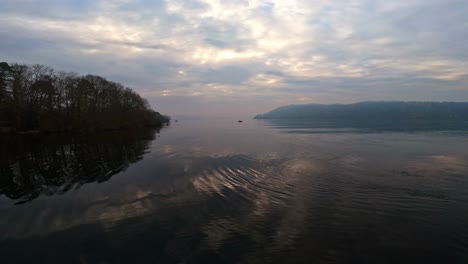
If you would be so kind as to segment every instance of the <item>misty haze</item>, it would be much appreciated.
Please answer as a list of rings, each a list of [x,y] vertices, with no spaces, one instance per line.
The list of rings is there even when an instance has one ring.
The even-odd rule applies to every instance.
[[[393,1],[282,1],[158,0],[152,1],[0,0],[0,255],[2,263],[468,263],[468,45],[468,3],[459,0]]]

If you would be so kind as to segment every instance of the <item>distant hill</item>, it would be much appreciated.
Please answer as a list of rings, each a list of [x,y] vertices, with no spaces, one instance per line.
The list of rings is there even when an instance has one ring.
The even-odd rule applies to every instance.
[[[362,102],[351,104],[315,104],[291,105],[280,107],[267,113],[258,115],[253,118],[257,119],[302,119],[322,121],[369,121],[392,120],[468,120],[468,102],[413,102],[391,101],[372,101],[368,102]]]

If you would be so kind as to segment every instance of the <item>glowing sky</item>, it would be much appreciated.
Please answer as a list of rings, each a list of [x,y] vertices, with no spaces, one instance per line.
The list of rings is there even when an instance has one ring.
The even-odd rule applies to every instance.
[[[168,114],[213,115],[232,115],[249,116],[267,111],[278,106],[294,103],[343,103],[370,100],[411,100],[468,101],[468,2],[464,0],[354,0],[346,1],[314,0],[263,1],[257,0],[154,0],[0,0],[0,61],[47,65],[61,70],[97,74],[135,89],[150,101],[154,108]]]

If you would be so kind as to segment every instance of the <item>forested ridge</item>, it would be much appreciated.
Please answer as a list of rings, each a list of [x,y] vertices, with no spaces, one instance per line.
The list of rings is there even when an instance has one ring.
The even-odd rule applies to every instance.
[[[113,82],[99,76],[93,75],[82,76],[75,73],[56,71],[49,67],[42,65],[9,64],[5,62],[0,62],[0,130],[4,132],[38,131],[51,132],[81,130],[109,130],[125,128],[135,128],[147,126],[159,126],[169,122],[170,118],[152,110],[148,102],[137,93],[119,83]]]
[[[255,116],[255,119],[304,119],[322,121],[331,121],[335,120],[342,121],[381,121],[404,120],[468,120],[468,102],[425,102],[379,101],[362,102],[351,104],[315,104],[291,105],[280,107],[267,113]]]

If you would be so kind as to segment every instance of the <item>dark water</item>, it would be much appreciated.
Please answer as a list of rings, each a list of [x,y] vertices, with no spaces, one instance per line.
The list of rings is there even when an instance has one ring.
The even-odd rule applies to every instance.
[[[67,135],[0,139],[0,263],[418,263],[468,263],[468,130],[466,124],[400,124],[345,124],[267,121],[196,120],[176,123],[160,131],[142,131],[131,133],[105,133],[91,137]]]

